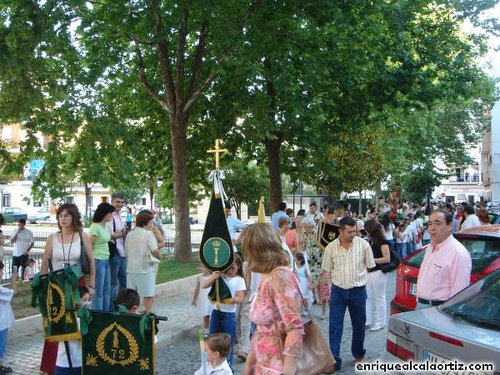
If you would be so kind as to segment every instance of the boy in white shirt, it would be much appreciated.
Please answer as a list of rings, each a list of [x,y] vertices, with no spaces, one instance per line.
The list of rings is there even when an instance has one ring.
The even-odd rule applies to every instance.
[[[205,371],[203,371],[203,366],[193,375],[232,375],[233,373],[226,358],[231,348],[231,339],[229,335],[225,333],[216,333],[210,335],[204,339],[204,348],[206,355],[206,362]]]
[[[6,349],[8,334],[8,330],[13,324],[15,319],[11,305],[12,298],[16,291],[17,273],[17,267],[15,267],[11,280],[11,290],[0,285],[0,374],[5,374],[12,373],[12,368],[3,365],[2,362]],[[3,279],[4,265],[2,261],[0,261],[0,280]]]

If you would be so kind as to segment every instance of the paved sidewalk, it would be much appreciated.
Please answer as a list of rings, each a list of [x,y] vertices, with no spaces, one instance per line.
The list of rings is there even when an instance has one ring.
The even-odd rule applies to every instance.
[[[178,295],[161,299],[155,300],[155,314],[162,316],[166,316],[168,320],[159,322],[157,349],[174,345],[179,340],[191,331],[194,333],[201,324],[201,320],[191,306],[191,294],[189,295]],[[38,375],[42,373],[39,370],[43,347],[43,337],[41,333],[10,339],[7,344],[7,350],[4,359],[4,363],[13,368],[13,374],[26,375]],[[164,374],[166,373],[162,368],[157,368],[157,374]]]
[[[200,367],[199,346],[197,339],[197,331],[200,327],[201,320],[191,306],[192,291],[183,294],[155,299],[155,312],[159,315],[168,317],[168,321],[160,321],[156,347],[156,374],[160,375],[181,374],[192,374]],[[40,375],[39,367],[43,348],[43,338],[41,333],[9,339],[4,363],[14,369],[13,374],[18,375]],[[379,358],[385,347],[387,328],[376,332],[366,331],[365,347],[367,351],[365,362],[372,362]],[[344,333],[341,346],[341,352],[344,362],[340,374],[355,374],[353,358],[350,353],[351,335],[352,334],[350,320],[346,313],[344,324]],[[312,311],[325,336],[328,337],[328,319],[324,320],[318,319],[321,308],[317,305],[313,305]],[[388,280],[387,290],[386,294],[388,305],[395,292],[395,273],[391,273]],[[234,364],[235,374],[240,374],[244,364],[236,359]],[[169,284],[169,287],[174,288],[179,292],[179,284]]]

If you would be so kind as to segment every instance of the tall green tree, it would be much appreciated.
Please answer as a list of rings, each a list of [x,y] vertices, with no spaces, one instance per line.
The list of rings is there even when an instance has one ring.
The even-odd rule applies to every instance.
[[[237,217],[241,219],[241,208],[242,204],[253,205],[257,205],[261,196],[269,197],[269,179],[265,170],[262,166],[257,165],[254,161],[250,162],[245,158],[239,156],[231,159],[231,162],[224,167],[225,172],[224,189],[236,211]]]

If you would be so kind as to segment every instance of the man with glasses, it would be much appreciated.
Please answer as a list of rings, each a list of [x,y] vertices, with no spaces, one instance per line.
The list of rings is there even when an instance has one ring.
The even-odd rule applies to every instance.
[[[111,204],[116,208],[109,225],[112,241],[116,242],[116,253],[110,255],[110,271],[111,291],[110,300],[112,305],[119,290],[126,288],[126,282],[127,278],[126,273],[126,261],[124,248],[124,244],[127,231],[121,216],[121,211],[125,203],[125,199],[123,194],[119,192],[114,192],[111,197]],[[110,309],[114,308],[110,305]]]

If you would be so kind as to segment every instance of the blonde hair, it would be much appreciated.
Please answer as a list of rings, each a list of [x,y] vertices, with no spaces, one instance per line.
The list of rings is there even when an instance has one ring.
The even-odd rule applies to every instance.
[[[271,225],[266,223],[257,223],[247,227],[245,231],[240,235],[242,249],[246,259],[248,260],[248,266],[253,272],[268,273],[280,266],[289,266],[289,255],[283,250],[281,242]]]

